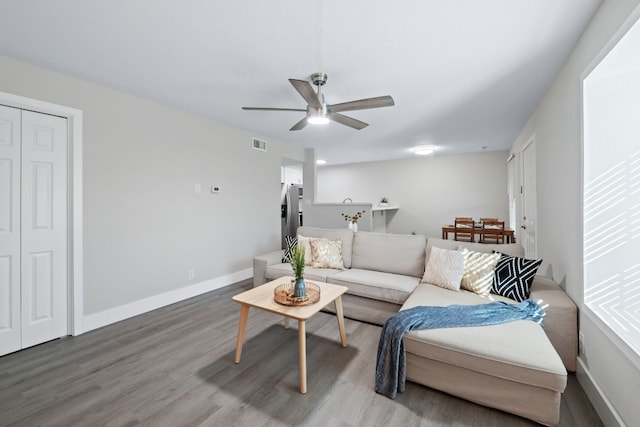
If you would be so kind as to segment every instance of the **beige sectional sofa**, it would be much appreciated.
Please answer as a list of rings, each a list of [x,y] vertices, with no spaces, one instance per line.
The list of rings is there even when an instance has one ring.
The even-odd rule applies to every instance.
[[[575,305],[559,286],[547,278],[537,274],[532,284],[530,298],[545,306],[544,329],[534,322],[522,320],[498,325],[410,331],[404,337],[407,356],[407,379],[475,402],[519,415],[545,425],[556,425],[559,419],[560,397],[566,386],[567,370],[575,372],[577,351],[577,310]],[[348,286],[349,290],[343,297],[344,313],[346,317],[381,325],[399,310],[421,305],[481,304],[497,300],[515,303],[511,299],[491,294],[487,298],[465,290],[457,292],[421,282],[431,248],[457,249],[461,246],[477,252],[498,251],[508,255],[524,257],[524,249],[517,244],[497,245],[459,242],[421,236],[360,232],[354,233],[346,228],[336,230],[300,227],[297,233],[302,236],[342,240],[344,269],[305,267],[305,279]],[[291,274],[291,265],[282,262],[282,250],[254,257],[254,286]]]

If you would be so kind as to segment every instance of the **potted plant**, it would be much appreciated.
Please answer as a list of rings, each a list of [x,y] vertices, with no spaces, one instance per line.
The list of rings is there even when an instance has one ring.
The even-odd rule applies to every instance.
[[[301,298],[306,297],[306,288],[303,277],[305,264],[305,248],[300,245],[296,245],[293,251],[291,259],[291,263],[292,267],[295,277],[294,292],[293,296],[297,298]]]
[[[379,206],[388,206],[388,198],[386,196],[382,196],[379,202]]]

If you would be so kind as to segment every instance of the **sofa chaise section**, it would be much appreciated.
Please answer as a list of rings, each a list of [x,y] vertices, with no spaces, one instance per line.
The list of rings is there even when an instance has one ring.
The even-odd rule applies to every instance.
[[[558,422],[561,393],[565,390],[567,379],[566,369],[540,324],[525,320],[489,326],[418,330],[408,332],[404,337],[407,365],[406,378],[411,381],[435,388],[480,404],[496,408],[528,418],[545,425],[554,425]],[[453,304],[487,304],[487,299],[465,290],[455,292],[422,282],[401,308],[406,309],[419,305],[446,306]],[[509,299],[492,295],[490,299],[514,303]]]

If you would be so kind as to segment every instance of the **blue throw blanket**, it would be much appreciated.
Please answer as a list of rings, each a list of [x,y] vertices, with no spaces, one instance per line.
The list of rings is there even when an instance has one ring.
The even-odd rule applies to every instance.
[[[500,301],[478,305],[453,305],[445,307],[433,306],[419,306],[398,312],[386,321],[383,327],[378,347],[375,380],[375,391],[395,400],[398,392],[404,392],[406,376],[406,358],[403,337],[406,332],[415,329],[428,329],[493,325],[518,320],[532,320],[542,325],[542,318],[546,312],[535,302],[529,299],[517,304],[509,304]]]

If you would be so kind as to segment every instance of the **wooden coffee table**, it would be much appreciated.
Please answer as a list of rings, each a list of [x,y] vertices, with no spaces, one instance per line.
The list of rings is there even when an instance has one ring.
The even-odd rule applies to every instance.
[[[341,296],[347,291],[348,287],[324,283],[312,282],[320,287],[320,300],[316,303],[304,306],[285,306],[274,301],[274,289],[279,285],[290,282],[294,277],[283,277],[234,296],[233,300],[241,304],[241,308],[235,357],[236,365],[240,361],[250,306],[285,316],[285,327],[288,327],[289,318],[298,320],[300,390],[303,394],[307,392],[306,363],[306,339],[305,322],[323,308],[332,302],[334,303],[342,347],[347,347],[347,343],[344,322]]]

